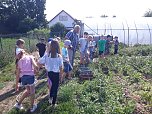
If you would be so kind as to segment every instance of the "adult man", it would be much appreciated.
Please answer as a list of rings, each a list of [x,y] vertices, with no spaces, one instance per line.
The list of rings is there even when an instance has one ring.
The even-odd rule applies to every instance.
[[[72,50],[70,52],[68,52],[69,53],[69,58],[72,58],[70,59],[70,63],[71,63],[72,67],[74,62],[75,53],[78,46],[78,43],[79,43],[79,31],[80,31],[80,26],[79,25],[75,25],[74,29],[70,31],[66,35],[65,38],[71,41],[71,44],[72,44]],[[68,51],[69,51],[69,50]]]

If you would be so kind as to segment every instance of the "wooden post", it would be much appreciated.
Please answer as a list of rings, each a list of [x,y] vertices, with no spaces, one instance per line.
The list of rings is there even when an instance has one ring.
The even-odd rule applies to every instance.
[[[150,36],[150,46],[151,44],[151,37],[152,37],[151,33],[150,29],[151,30],[148,24],[147,25],[149,30]]]
[[[129,45],[129,26],[128,28],[128,47]]]
[[[124,34],[124,48],[125,46],[125,33],[124,24],[122,22]]]

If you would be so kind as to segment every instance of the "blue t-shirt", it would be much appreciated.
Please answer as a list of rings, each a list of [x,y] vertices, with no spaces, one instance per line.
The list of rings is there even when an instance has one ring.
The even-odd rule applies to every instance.
[[[87,38],[81,38],[79,39],[80,45],[80,51],[81,53],[86,52],[84,51],[88,49]]]
[[[68,52],[67,48],[63,47],[62,49],[62,53],[63,61],[65,62],[69,60]]]

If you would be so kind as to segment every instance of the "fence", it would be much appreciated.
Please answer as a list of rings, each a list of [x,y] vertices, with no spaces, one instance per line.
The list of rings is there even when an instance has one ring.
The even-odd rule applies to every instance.
[[[140,44],[150,44],[151,46],[152,42],[152,36],[151,31],[152,29],[131,29],[127,28],[129,29],[95,29],[89,30],[91,29],[85,29],[85,31],[87,31],[89,33],[99,35],[99,34],[102,35],[99,33],[103,33],[103,35],[108,35],[117,36],[119,37],[119,41],[123,43],[128,45],[129,47],[129,45]]]
[[[44,36],[46,35],[40,34],[11,34],[7,35],[0,35],[0,68],[8,64],[8,63],[13,61],[15,56],[15,50],[16,40],[20,38],[22,38],[25,42],[25,47],[26,51],[30,53],[31,52],[35,51],[36,49],[36,44],[37,44],[39,40],[38,39],[42,37],[47,39],[48,38]]]
[[[108,35],[117,36],[118,36],[120,42],[122,42],[128,45],[141,44],[152,44],[152,23],[151,18],[146,18],[142,17],[144,18],[130,19],[112,18],[95,18],[85,19],[84,22],[84,31],[86,31],[90,34]]]
[[[36,48],[35,45],[39,42],[37,41],[41,38],[45,38],[46,40],[48,39],[47,35],[43,34],[9,34],[5,35],[0,35],[0,51],[11,51],[13,47],[14,50],[15,44],[17,39],[21,38],[25,40],[25,47],[28,51],[32,52],[31,51]]]

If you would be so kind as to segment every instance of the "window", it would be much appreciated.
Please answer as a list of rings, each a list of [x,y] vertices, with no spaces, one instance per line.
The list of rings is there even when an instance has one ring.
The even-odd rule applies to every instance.
[[[59,21],[68,21],[68,16],[62,15],[59,16]]]

